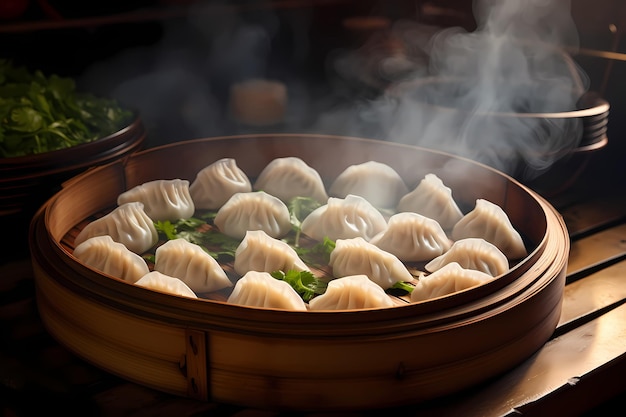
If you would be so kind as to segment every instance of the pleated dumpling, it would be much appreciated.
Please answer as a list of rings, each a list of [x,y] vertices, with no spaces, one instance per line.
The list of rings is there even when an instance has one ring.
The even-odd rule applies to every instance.
[[[196,208],[201,209],[218,210],[234,194],[238,192],[252,192],[252,186],[248,176],[238,167],[235,159],[231,158],[223,158],[205,167],[197,173],[196,177],[189,187],[190,194]]]
[[[237,281],[233,290],[226,302],[234,304],[255,307],[302,311],[307,311],[307,306],[298,294],[287,282],[274,278],[267,272],[250,271]]]
[[[452,243],[438,222],[433,219],[411,212],[402,212],[391,216],[388,221],[388,225],[386,229],[372,238],[370,242],[381,249],[393,254],[403,261],[428,261],[444,253],[450,248]]]
[[[452,230],[452,237],[454,241],[472,237],[482,238],[496,246],[511,260],[524,258],[528,254],[521,236],[511,223],[505,211],[499,206],[485,199],[477,199],[473,210],[468,213],[459,220]]]
[[[180,279],[196,293],[212,292],[227,288],[233,285],[220,265],[209,253],[205,251],[198,245],[181,238],[177,238],[166,242],[157,248],[155,252],[155,263],[154,270],[169,276]]]
[[[261,230],[247,231],[243,240],[237,248],[235,253],[234,268],[235,272],[242,275],[250,271],[269,272],[280,271],[287,272],[290,270],[305,271],[309,271],[308,267],[299,257],[295,250],[285,242],[281,240],[273,238]]]
[[[509,262],[506,256],[494,245],[481,238],[464,238],[453,243],[450,249],[445,253],[435,258],[425,265],[425,269],[430,272],[433,272],[452,262],[457,262],[462,268],[478,270],[489,274],[494,277],[509,271]]]
[[[362,197],[354,195],[348,195],[345,199],[330,197],[325,205],[319,207],[312,212],[302,221],[301,232],[316,240],[321,241],[326,237],[332,240],[361,237],[368,241],[386,228],[387,222],[382,214],[375,207]]]
[[[409,192],[408,188],[404,181],[396,171],[390,165],[375,161],[369,161],[359,164],[352,165],[347,168],[334,180],[329,189],[329,194],[334,197],[344,198],[350,194],[361,196],[377,208],[395,208],[400,198]]]
[[[235,193],[218,211],[214,219],[214,223],[222,233],[237,239],[243,239],[248,230],[262,230],[272,237],[277,238],[285,236],[291,229],[290,213],[285,203],[278,198],[263,191],[254,191],[246,193]]]
[[[413,190],[402,197],[397,206],[397,212],[414,212],[433,219],[437,221],[444,230],[449,230],[462,218],[463,214],[457,204],[452,195],[452,190],[444,184],[442,180],[434,174],[430,173],[425,176]]]
[[[75,247],[73,254],[79,261],[105,274],[121,279],[130,283],[134,283],[146,274],[150,272],[148,266],[142,257],[131,251],[124,244],[114,241],[109,235],[102,235],[89,238]]]
[[[155,221],[187,219],[193,216],[195,207],[189,191],[189,181],[181,179],[174,179],[170,180],[154,180],[136,186],[120,194],[117,200],[118,206],[125,203],[138,201],[144,203],[144,208],[149,217]]]
[[[457,262],[452,262],[429,275],[422,274],[419,278],[417,283],[411,294],[411,302],[417,302],[439,297],[451,294],[488,282],[494,278],[490,275],[481,271],[462,268]]]
[[[372,281],[365,275],[353,275],[335,279],[329,282],[325,293],[314,298],[309,303],[310,310],[347,310],[377,308],[391,307],[395,304],[381,287]]]
[[[394,255],[379,248],[360,237],[349,239],[338,239],[334,248],[330,255],[330,259],[329,264],[332,268],[333,276],[337,278],[352,275],[364,275],[384,289],[388,289],[397,282],[412,280],[412,276],[404,264]]]
[[[175,277],[169,276],[158,271],[152,271],[145,275],[134,283],[136,285],[153,290],[168,293],[168,294],[182,296],[192,298],[197,298],[197,296],[191,288],[180,279]]]
[[[151,218],[145,213],[143,203],[137,202],[130,202],[121,205],[105,215],[91,222],[84,227],[75,238],[74,245],[77,246],[91,237],[108,235],[115,241],[123,244],[130,250],[138,254],[142,254],[155,245],[158,240],[158,233]]]
[[[274,159],[262,170],[254,184],[254,189],[264,191],[279,198],[286,203],[295,197],[309,197],[323,204],[329,199],[323,182],[318,172],[301,159],[297,157],[284,157]]]

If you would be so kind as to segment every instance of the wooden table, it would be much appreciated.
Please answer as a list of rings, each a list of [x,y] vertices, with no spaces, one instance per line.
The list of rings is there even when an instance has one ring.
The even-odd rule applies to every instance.
[[[546,196],[565,218],[572,241],[561,320],[553,336],[539,351],[515,368],[487,383],[463,393],[424,404],[350,415],[396,414],[422,416],[461,415],[465,416],[598,415],[607,414],[612,404],[626,402],[626,236],[626,176],[622,168],[608,171],[601,164],[588,169],[572,188],[553,196]],[[222,404],[200,402],[159,392],[122,380],[83,361],[61,346],[47,333],[38,316],[34,294],[33,276],[28,256],[22,256],[0,266],[0,317],[1,333],[0,364],[0,409],[5,416],[39,415],[56,411],[66,414],[113,416],[158,416],[162,415],[193,416],[209,415],[228,416],[278,416],[284,414],[263,410],[253,410]]]

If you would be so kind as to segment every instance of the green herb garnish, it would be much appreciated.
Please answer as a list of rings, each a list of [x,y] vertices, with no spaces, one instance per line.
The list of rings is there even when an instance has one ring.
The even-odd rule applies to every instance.
[[[269,274],[275,278],[287,282],[302,298],[306,302],[310,301],[314,296],[322,294],[326,291],[327,283],[317,278],[310,271],[304,271],[290,270],[286,272],[280,271],[275,271]]]
[[[30,72],[27,68],[14,66],[11,61],[0,59],[0,157],[11,157],[42,153],[71,147],[96,140],[116,132],[130,123],[134,114],[130,110],[124,109],[113,99],[102,98],[86,93],[77,92],[75,80],[54,75],[47,77],[40,71]]]
[[[301,225],[303,220],[312,212],[322,205],[319,202],[309,197],[295,197],[290,200],[287,206],[290,214],[290,221],[295,232],[295,236],[293,246],[299,247],[299,240],[301,232]]]

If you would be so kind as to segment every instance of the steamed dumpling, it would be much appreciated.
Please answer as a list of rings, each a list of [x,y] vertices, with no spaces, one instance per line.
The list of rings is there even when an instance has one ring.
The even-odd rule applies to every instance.
[[[171,180],[154,180],[136,186],[120,194],[117,200],[118,206],[125,203],[138,201],[144,203],[144,208],[149,217],[155,221],[187,219],[193,216],[195,209],[193,201],[189,192],[189,181],[181,179],[175,179]]]
[[[462,268],[458,263],[452,262],[429,275],[421,275],[416,285],[411,294],[411,302],[417,302],[447,295],[473,287],[488,282],[494,278],[490,275],[481,271]]]
[[[527,256],[527,251],[521,236],[511,223],[507,215],[501,207],[485,199],[477,199],[474,209],[468,213],[456,224],[452,230],[452,237],[454,241],[472,237],[482,238],[498,247],[510,260],[520,259]]]
[[[334,180],[329,189],[329,194],[334,197],[344,198],[350,194],[357,195],[363,197],[375,207],[384,208],[395,208],[400,198],[409,192],[405,183],[398,173],[390,166],[380,162],[374,161],[369,161],[364,163],[352,165],[347,168]]]
[[[153,290],[164,292],[169,294],[193,298],[197,298],[197,296],[190,287],[178,278],[166,275],[158,271],[153,271],[148,273],[134,283],[136,285]]]
[[[305,271],[309,271],[308,267],[299,257],[295,250],[285,242],[271,237],[261,230],[251,231],[247,232],[243,240],[237,248],[235,254],[234,269],[239,275],[243,275],[249,271],[255,271],[268,272],[281,271],[286,272],[290,270]]]
[[[151,218],[145,213],[143,203],[137,202],[129,202],[119,206],[104,216],[91,222],[84,227],[75,238],[74,245],[77,246],[91,237],[108,235],[115,241],[123,244],[130,250],[138,254],[142,254],[155,245],[158,240],[158,233]]]
[[[262,190],[278,198],[287,203],[295,197],[308,197],[317,201],[321,204],[325,204],[328,199],[324,184],[318,172],[307,164],[301,159],[297,157],[286,157],[273,159],[260,173],[254,185],[254,190]]]
[[[237,239],[243,239],[248,230],[262,230],[275,239],[285,236],[291,229],[290,214],[286,205],[278,198],[263,191],[246,193],[235,193],[217,212],[214,223],[222,233]]]
[[[238,192],[252,192],[252,186],[248,177],[237,165],[235,159],[231,158],[223,158],[205,167],[197,173],[196,177],[189,187],[190,194],[196,208],[201,209],[218,210],[234,194]]]
[[[411,212],[403,212],[390,216],[386,230],[373,237],[370,242],[381,249],[393,254],[403,261],[427,261],[439,256],[448,250],[451,246],[451,242],[438,222],[433,219]]]
[[[362,197],[354,195],[349,195],[344,199],[331,197],[326,204],[317,208],[304,219],[301,225],[301,232],[314,239],[320,241],[327,237],[332,240],[361,237],[368,241],[386,228],[387,222],[384,217],[375,207]]]
[[[181,238],[177,238],[166,242],[155,250],[155,263],[154,270],[169,276],[180,279],[196,293],[212,292],[227,288],[233,285],[220,265],[210,254],[205,251],[198,245]]]
[[[414,212],[433,219],[437,221],[443,229],[449,230],[461,219],[463,215],[452,195],[452,190],[444,184],[442,180],[434,174],[426,174],[426,175],[412,191],[401,198],[397,206],[397,212]]]
[[[103,273],[123,280],[132,283],[134,283],[146,274],[150,272],[148,266],[142,257],[131,251],[124,244],[114,241],[109,235],[102,235],[89,238],[74,248],[73,254],[79,261]]]
[[[404,264],[395,256],[388,252],[384,251],[360,237],[349,239],[338,239],[334,248],[330,255],[330,259],[329,264],[332,268],[333,276],[337,278],[352,275],[364,275],[384,289],[392,287],[396,282],[412,280],[412,276]]]
[[[489,274],[494,277],[509,271],[509,262],[506,256],[494,245],[481,238],[466,238],[454,242],[450,249],[445,253],[435,258],[424,266],[428,272],[433,272],[452,262],[457,262],[462,268],[478,270]]]
[[[365,275],[353,275],[335,279],[329,282],[325,293],[314,298],[309,303],[310,310],[344,310],[391,307],[395,304],[381,287],[372,281]]]
[[[255,307],[302,311],[307,311],[307,306],[298,294],[287,282],[274,278],[267,272],[249,271],[241,278],[236,283],[232,293],[226,301],[233,304]]]

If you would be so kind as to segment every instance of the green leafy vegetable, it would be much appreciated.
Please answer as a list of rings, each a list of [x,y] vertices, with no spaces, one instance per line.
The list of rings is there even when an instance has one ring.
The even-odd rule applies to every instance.
[[[0,59],[0,157],[10,157],[35,154],[72,147],[76,145],[90,142],[109,135],[119,130],[131,122],[133,114],[130,110],[124,109],[113,99],[97,97],[91,94],[78,92],[74,80],[53,75],[47,77],[40,71],[30,71],[23,67],[14,66],[11,61]]]
[[[239,240],[229,237],[209,226],[205,220],[193,217],[188,219],[181,219],[173,223],[170,221],[158,221],[154,223],[158,233],[165,239],[170,240],[180,238],[199,245],[212,256],[216,259],[223,257],[234,258],[235,252],[240,243]]]
[[[320,203],[313,199],[308,197],[295,197],[289,201],[288,206],[290,217],[290,221],[294,230],[296,233],[294,240],[294,246],[299,247],[299,240],[301,232],[301,226],[302,222],[307,216],[321,205]]]
[[[271,276],[277,279],[287,282],[302,298],[306,302],[310,301],[314,296],[322,294],[326,291],[327,283],[317,278],[310,271],[304,271],[290,270],[286,272],[280,271],[275,271],[271,273]]]

